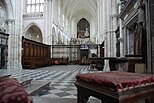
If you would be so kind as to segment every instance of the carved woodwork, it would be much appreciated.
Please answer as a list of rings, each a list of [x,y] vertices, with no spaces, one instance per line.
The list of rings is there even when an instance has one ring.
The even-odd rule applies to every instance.
[[[23,37],[22,40],[22,64],[23,68],[27,68],[25,69],[31,68],[35,68],[42,67],[50,65],[50,53],[51,47],[52,46],[48,45],[34,41],[27,39]]]

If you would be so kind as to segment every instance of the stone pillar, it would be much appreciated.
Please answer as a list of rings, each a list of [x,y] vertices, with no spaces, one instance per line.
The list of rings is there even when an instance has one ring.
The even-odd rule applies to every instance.
[[[111,43],[112,47],[112,56],[114,56],[115,58],[116,54],[116,35],[115,31],[118,27],[117,18],[118,20],[118,5],[117,0],[112,0],[111,2],[111,6],[112,10],[110,11],[112,12],[111,16],[112,14],[111,19],[112,17],[111,22],[111,27],[113,32],[112,33],[112,45]]]
[[[96,31],[97,35],[99,35],[100,36],[102,32],[102,29],[101,29],[102,27],[101,17],[102,17],[102,7],[101,8],[102,0],[98,0],[98,9],[97,10],[99,11],[97,13],[99,13],[97,14],[98,15],[98,21],[97,21],[97,24],[98,26],[97,26],[98,28],[97,29],[98,31]],[[97,36],[97,40],[98,40],[96,43],[97,44],[97,43],[100,43],[101,40],[100,40],[101,38],[98,38],[98,36]],[[98,42],[99,41],[99,42]]]
[[[52,14],[52,0],[45,0],[44,12],[45,14],[45,31],[43,35],[44,35],[44,40],[43,38],[44,41],[43,42],[47,44],[50,44],[50,46],[52,42],[49,40],[53,40],[49,38],[52,38],[51,33],[52,35],[51,31],[52,25],[51,26],[52,22],[51,24]]]
[[[12,41],[10,40],[13,38],[11,38],[14,32],[14,24],[15,20],[11,19],[7,19],[6,21],[8,26],[7,32],[8,32],[9,35],[10,33],[8,40],[8,59],[7,68],[10,69],[11,69],[12,65],[14,65],[13,61],[14,55],[15,54],[11,51],[12,47],[11,49],[12,45]]]
[[[154,10],[154,5],[153,7],[154,3],[154,0],[144,0],[146,4],[146,24],[147,22],[146,27],[147,32],[146,30],[147,34],[147,65],[148,69],[147,72],[153,74],[154,74],[154,12],[153,14]]]
[[[118,3],[117,5],[117,0],[107,0],[109,1],[103,0],[103,17],[104,15],[103,20],[103,33],[105,37],[106,37],[104,41],[105,45],[104,48],[105,46],[105,57],[111,57],[116,56],[116,35],[114,31],[117,29],[117,9],[118,9],[117,7]],[[107,59],[105,62],[104,70],[106,71],[109,71],[109,64]]]
[[[12,5],[14,13],[13,18],[14,16],[14,20],[9,19],[7,20],[8,28],[8,33],[10,33],[8,43],[8,63],[7,65],[8,69],[13,70],[17,70],[17,71],[22,69],[21,61],[22,55],[22,48],[21,50],[22,42],[22,17],[23,9],[22,11],[23,4],[23,0],[15,0],[17,1],[12,0]]]
[[[120,18],[119,22],[120,26],[119,30],[120,32],[120,57],[124,57],[124,34],[122,33],[124,33],[122,29],[122,20]]]

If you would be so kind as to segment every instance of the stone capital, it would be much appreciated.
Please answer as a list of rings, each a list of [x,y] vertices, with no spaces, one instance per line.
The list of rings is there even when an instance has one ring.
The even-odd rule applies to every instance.
[[[6,23],[12,23],[16,21],[13,19],[6,19]]]

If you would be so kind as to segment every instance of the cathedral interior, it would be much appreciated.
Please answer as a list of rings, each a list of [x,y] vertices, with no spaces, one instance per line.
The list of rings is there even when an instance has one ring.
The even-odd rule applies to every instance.
[[[0,103],[81,103],[154,103],[154,47],[154,18],[153,20],[154,12],[154,0],[0,0]]]

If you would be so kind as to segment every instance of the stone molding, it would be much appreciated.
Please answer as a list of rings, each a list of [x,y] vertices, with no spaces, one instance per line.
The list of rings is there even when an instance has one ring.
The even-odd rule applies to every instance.
[[[25,19],[30,19],[35,18],[33,19],[38,18],[43,18],[44,16],[44,14],[42,13],[27,13],[29,14],[24,14],[23,17]]]

